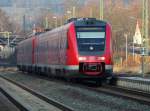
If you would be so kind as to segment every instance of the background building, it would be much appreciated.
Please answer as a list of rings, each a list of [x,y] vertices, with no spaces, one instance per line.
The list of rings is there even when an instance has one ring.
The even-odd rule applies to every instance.
[[[139,22],[137,21],[136,27],[135,34],[133,38],[134,45],[135,44],[141,45],[142,43],[142,38],[139,26]]]

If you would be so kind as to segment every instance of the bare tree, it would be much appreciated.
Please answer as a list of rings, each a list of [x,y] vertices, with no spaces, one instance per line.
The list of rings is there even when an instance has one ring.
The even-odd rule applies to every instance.
[[[12,24],[9,19],[9,18],[6,14],[5,12],[0,9],[0,31],[11,31],[12,32],[13,31]]]

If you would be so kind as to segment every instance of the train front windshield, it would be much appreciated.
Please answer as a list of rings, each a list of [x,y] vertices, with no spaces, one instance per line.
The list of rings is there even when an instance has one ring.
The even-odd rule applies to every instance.
[[[77,39],[78,45],[78,49],[80,54],[83,55],[98,55],[103,53],[105,49],[105,27],[94,27],[90,28],[92,27],[87,28],[83,27],[80,28],[79,26],[78,28],[76,28]]]

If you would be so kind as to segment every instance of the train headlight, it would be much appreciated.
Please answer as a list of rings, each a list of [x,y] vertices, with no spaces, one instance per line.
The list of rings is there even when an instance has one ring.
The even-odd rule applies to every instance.
[[[98,57],[98,60],[100,60],[104,61],[105,59],[105,57]]]
[[[79,61],[84,61],[88,59],[85,57],[79,57],[79,59],[78,57]]]

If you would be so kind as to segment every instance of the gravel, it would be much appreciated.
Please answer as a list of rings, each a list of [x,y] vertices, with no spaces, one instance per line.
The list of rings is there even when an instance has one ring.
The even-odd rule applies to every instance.
[[[11,73],[12,72],[7,73],[3,74],[1,72],[1,76],[2,75],[9,78],[14,80],[27,86],[53,99],[69,106],[73,108],[77,111],[150,111],[150,106],[142,104],[132,100],[126,99],[119,97],[108,95],[109,94],[100,93],[75,86],[70,85],[72,84],[62,83],[64,82],[46,80],[38,78],[35,76],[30,76],[26,74],[21,74],[21,72]]]

